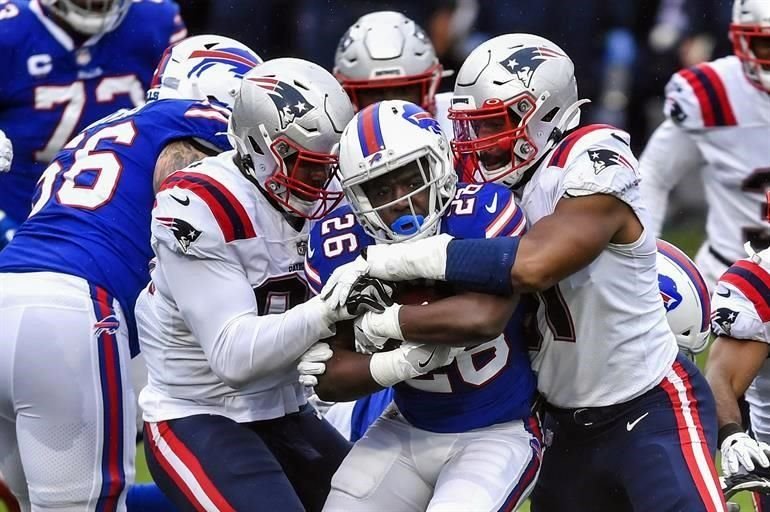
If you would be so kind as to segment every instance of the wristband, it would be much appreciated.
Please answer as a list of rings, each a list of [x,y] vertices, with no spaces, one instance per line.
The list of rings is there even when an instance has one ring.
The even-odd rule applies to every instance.
[[[742,426],[738,424],[733,422],[734,423],[729,423],[720,428],[718,432],[718,446],[722,447],[721,446],[725,439],[734,434],[739,433],[746,433]]]
[[[446,270],[446,281],[450,282],[465,290],[502,295],[510,295],[513,291],[511,283],[511,270],[514,264],[519,244],[520,237],[502,237],[504,238],[454,240],[450,241],[447,247]]]

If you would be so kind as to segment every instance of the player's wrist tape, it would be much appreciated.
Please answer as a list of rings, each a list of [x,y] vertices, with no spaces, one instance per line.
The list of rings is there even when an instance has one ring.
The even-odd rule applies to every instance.
[[[452,239],[450,235],[442,234],[416,241],[393,244],[378,244],[366,247],[365,258],[369,266],[369,276],[391,281],[402,281],[422,278],[436,280],[444,280],[445,274],[447,253],[446,248]]]
[[[504,238],[453,240],[447,245],[446,270],[446,281],[466,290],[492,294],[509,295],[513,292],[510,275],[516,256],[519,244],[520,237],[502,237]]]
[[[402,306],[398,303],[385,308],[382,313],[376,313],[372,312],[366,313],[367,317],[367,330],[375,336],[389,339],[404,340],[399,319],[399,313]]]
[[[414,377],[413,372],[409,372],[409,365],[404,361],[403,352],[397,349],[391,351],[375,353],[370,357],[369,368],[370,374],[373,380],[383,387],[389,387]]]
[[[728,423],[719,429],[718,434],[718,446],[722,447],[721,446],[725,439],[734,434],[739,433],[746,433],[742,426],[736,423]]]

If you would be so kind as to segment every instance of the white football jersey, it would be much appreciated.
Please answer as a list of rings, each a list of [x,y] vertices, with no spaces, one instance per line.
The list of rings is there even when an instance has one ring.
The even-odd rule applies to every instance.
[[[770,236],[770,227],[761,218],[764,190],[770,187],[770,155],[767,150],[770,133],[770,94],[758,89],[747,80],[737,57],[729,56],[680,71],[674,75],[666,86],[665,121],[652,136],[641,158],[644,200],[652,215],[652,229],[660,233],[666,207],[668,193],[690,167],[701,171],[704,183],[708,213],[706,222],[707,242],[726,261],[734,261],[744,257],[743,244],[751,237]]]
[[[303,274],[308,222],[295,231],[281,212],[235,167],[232,151],[203,160],[171,175],[163,184],[152,213],[152,244],[158,260],[149,286],[141,293],[136,309],[141,347],[148,366],[148,383],[139,396],[145,420],[154,422],[197,414],[219,414],[240,422],[276,418],[295,411],[305,402],[304,390],[299,386],[295,360],[314,342],[332,333],[307,300],[310,293]],[[303,339],[303,343],[290,349],[287,340]]]
[[[550,404],[563,408],[598,407],[624,402],[642,394],[657,385],[671,368],[677,353],[676,341],[667,323],[658,284],[656,265],[656,238],[646,227],[640,238],[630,245],[609,244],[590,265],[561,281],[554,287],[540,294],[537,321],[541,342],[538,350],[531,354],[533,369],[538,373],[538,388]],[[627,133],[606,125],[590,125],[572,132],[554,150],[524,187],[520,203],[532,224],[553,213],[561,198],[601,194],[613,195],[628,204],[645,225],[647,216],[641,204],[636,158],[630,150]]]
[[[717,336],[721,335],[743,340],[749,340],[770,343],[770,271],[762,266],[747,259],[737,261],[720,279],[712,297],[711,310],[711,329]],[[770,358],[764,364],[746,392],[746,398],[750,405],[751,428],[764,442],[770,442]]]

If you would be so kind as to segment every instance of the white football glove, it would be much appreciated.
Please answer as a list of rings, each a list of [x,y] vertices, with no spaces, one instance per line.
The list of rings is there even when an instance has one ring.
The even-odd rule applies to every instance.
[[[356,350],[361,353],[369,353],[376,352],[382,349],[389,339],[404,340],[399,321],[399,311],[402,305],[394,304],[384,309],[383,313],[368,312],[357,318],[354,322],[354,332],[355,336]]]
[[[436,369],[452,363],[457,355],[463,351],[463,347],[452,347],[444,345],[430,345],[405,342],[398,348],[390,351],[376,353],[371,356],[369,367],[372,378],[383,387],[389,387],[401,382],[426,374]]]
[[[770,445],[756,440],[752,438],[747,434],[743,432],[737,432],[725,438],[721,445],[721,462],[723,475],[726,477],[737,473],[742,469],[749,472],[755,469],[754,461],[764,468],[770,467],[770,461],[767,455],[770,454]]]
[[[0,172],[9,172],[13,158],[13,148],[11,140],[7,138],[4,132],[0,131]]]
[[[333,352],[328,344],[324,342],[318,342],[311,346],[300,358],[297,367],[299,374],[299,382],[305,386],[316,386],[318,383],[317,375],[325,374],[326,368],[325,362],[333,356]]]
[[[343,309],[351,292],[352,287],[360,277],[367,274],[368,270],[368,264],[364,258],[360,256],[353,261],[336,268],[324,286],[320,294],[322,299],[331,309]],[[351,315],[347,318],[352,318],[356,315]]]

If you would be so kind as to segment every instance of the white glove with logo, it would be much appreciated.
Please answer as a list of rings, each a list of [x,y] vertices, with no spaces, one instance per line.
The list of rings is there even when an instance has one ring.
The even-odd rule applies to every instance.
[[[398,348],[390,351],[376,353],[371,356],[369,367],[372,378],[383,387],[390,387],[397,383],[426,374],[436,369],[452,363],[457,355],[463,351],[464,347],[452,347],[444,345],[430,345],[405,342]]]
[[[318,342],[311,346],[300,358],[297,367],[299,374],[299,382],[305,386],[316,386],[318,383],[317,375],[325,374],[326,368],[325,362],[333,356],[333,352],[328,344],[324,342]]]
[[[11,140],[7,138],[4,132],[0,131],[0,172],[9,172],[13,158],[13,149]]]
[[[721,444],[721,461],[723,473],[725,477],[738,473],[742,468],[749,472],[755,469],[755,460],[761,467],[766,468],[770,467],[770,460],[767,458],[770,453],[770,445],[756,440],[752,438],[747,434],[743,432],[740,432],[729,435]]]

